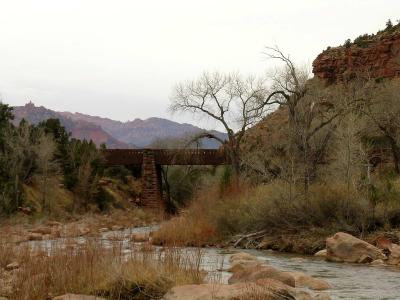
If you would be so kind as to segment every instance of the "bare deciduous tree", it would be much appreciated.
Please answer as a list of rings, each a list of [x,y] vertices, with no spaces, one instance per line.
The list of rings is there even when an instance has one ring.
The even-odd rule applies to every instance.
[[[213,134],[209,133],[203,133],[196,138],[211,138],[216,140],[223,144],[231,160],[237,184],[240,171],[241,145],[246,129],[253,125],[268,112],[270,108],[269,103],[272,99],[275,93],[268,93],[264,79],[259,79],[252,76],[245,78],[237,74],[223,74],[217,73],[204,73],[196,80],[178,84],[175,88],[171,101],[171,107],[172,111],[186,111],[194,113],[200,113],[220,123],[226,131],[228,138],[227,142]]]

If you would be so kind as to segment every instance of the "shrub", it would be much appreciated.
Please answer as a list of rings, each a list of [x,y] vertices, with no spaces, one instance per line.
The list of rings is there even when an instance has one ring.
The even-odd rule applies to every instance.
[[[123,166],[114,166],[112,167],[106,168],[104,171],[104,176],[113,178],[118,179],[125,183],[127,183],[127,177],[132,175],[132,173],[130,170]]]
[[[293,188],[291,196],[285,182],[275,180],[275,182],[250,188],[244,187],[239,191],[230,192],[226,191],[221,195],[218,186],[208,187],[198,192],[191,204],[183,214],[162,225],[155,238],[160,242],[184,245],[201,245],[214,244],[222,240],[226,240],[235,235],[258,231],[267,229],[272,232],[301,232],[321,228],[329,234],[339,231],[346,231],[357,235],[384,226],[397,226],[400,221],[400,202],[397,197],[399,189],[386,191],[379,184],[378,191],[378,201],[374,204],[369,191],[363,191],[348,187],[343,184],[332,182],[328,185],[324,184],[312,184],[306,198],[301,188]],[[392,201],[382,199],[394,199]]]
[[[351,46],[351,39],[347,39],[344,44],[344,45],[346,48],[350,48]]]

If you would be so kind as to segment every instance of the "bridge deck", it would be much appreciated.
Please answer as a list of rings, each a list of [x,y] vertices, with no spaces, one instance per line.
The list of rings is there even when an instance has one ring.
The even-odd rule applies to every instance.
[[[133,149],[107,149],[102,151],[107,165],[143,165],[143,157],[145,152],[150,152],[154,154],[155,163],[161,165],[219,165],[228,164],[228,160],[226,155],[222,150],[206,149]]]

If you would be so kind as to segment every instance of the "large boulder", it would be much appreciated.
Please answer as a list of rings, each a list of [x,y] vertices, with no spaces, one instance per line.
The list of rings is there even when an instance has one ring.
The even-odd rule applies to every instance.
[[[285,272],[280,271],[270,266],[256,265],[258,266],[250,267],[246,268],[235,273],[228,279],[228,283],[230,284],[248,282],[254,282],[261,279],[272,279],[283,283],[291,287],[295,287],[295,279],[289,274]]]
[[[309,294],[295,289],[275,280],[268,279],[264,279],[256,282],[246,283],[239,283],[231,285],[216,284],[187,285],[174,287],[164,296],[163,300],[221,300],[254,299],[279,300],[310,300],[312,299]]]
[[[65,295],[58,296],[53,298],[53,300],[107,300],[105,299],[100,297],[87,295],[75,294],[63,294]]]
[[[338,262],[361,263],[369,263],[375,260],[380,259],[386,259],[386,257],[381,250],[374,246],[351,235],[343,232],[337,232],[334,236],[327,238],[326,243],[327,250],[327,254],[326,259],[330,261]]]
[[[301,272],[297,272],[293,271],[294,272],[285,272],[293,277],[295,281],[295,286],[298,287],[305,287],[314,290],[319,290],[317,291],[330,289],[330,285],[325,281],[321,279],[313,277]]]

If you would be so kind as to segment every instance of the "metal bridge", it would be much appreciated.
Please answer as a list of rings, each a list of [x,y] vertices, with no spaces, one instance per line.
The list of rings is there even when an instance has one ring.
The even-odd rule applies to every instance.
[[[162,195],[162,188],[161,165],[224,165],[229,164],[229,159],[223,150],[207,149],[107,149],[102,151],[106,166],[113,166],[120,165],[129,166],[136,165],[141,166],[143,186],[142,190],[141,201],[144,206],[155,209],[163,210],[165,206]]]

